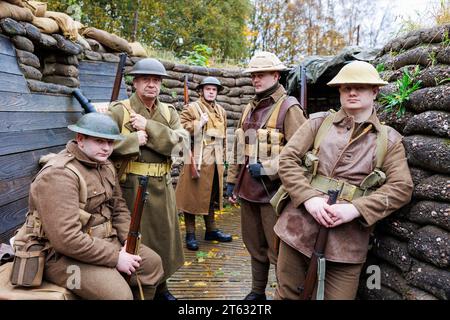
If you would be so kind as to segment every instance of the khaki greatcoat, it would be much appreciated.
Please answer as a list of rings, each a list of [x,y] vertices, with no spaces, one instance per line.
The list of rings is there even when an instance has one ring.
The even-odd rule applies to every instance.
[[[147,192],[149,193],[148,200],[144,208],[141,223],[142,242],[157,252],[162,258],[165,275],[163,280],[167,280],[184,262],[184,257],[174,191],[170,174],[159,177],[149,177]],[[146,145],[139,147],[137,132],[133,131],[124,140],[115,144],[113,156],[116,160],[132,156],[138,157],[135,161],[147,163],[169,163],[173,149],[188,140],[188,134],[181,126],[178,114],[174,107],[169,104],[170,116],[169,124],[161,112],[161,102],[157,99],[153,110],[148,110],[137,94],[133,94],[130,98],[131,107],[134,111],[147,119],[146,131],[148,135],[148,141]],[[122,191],[128,206],[132,211],[139,183],[139,176],[134,174],[128,174],[125,182],[121,183]],[[111,105],[109,109],[113,118],[121,129],[124,116],[124,109],[120,101]],[[127,128],[132,128],[127,124]]]
[[[101,164],[91,161],[78,147],[75,141],[69,141],[66,148],[52,159],[54,164],[43,169],[30,186],[29,207],[30,211],[36,210],[41,220],[43,229],[52,249],[47,257],[44,277],[55,284],[65,287],[71,282],[66,281],[71,274],[68,267],[78,266],[80,270],[81,282],[80,288],[71,290],[76,294],[85,299],[129,299],[133,297],[126,281],[116,268],[120,251],[127,237],[130,223],[130,214],[122,195],[116,179],[114,167],[110,161]],[[155,252],[147,247],[141,246],[139,253],[143,259],[139,271],[141,284],[155,286],[163,275],[161,260]],[[64,165],[69,162],[82,174],[87,186],[87,201],[84,210],[92,215],[86,226],[82,227],[79,210],[80,190],[80,185],[78,176]],[[112,227],[109,235],[99,226],[110,219]],[[132,285],[136,285],[135,277],[132,277]],[[87,232],[89,227],[93,232]]]
[[[194,157],[196,166],[200,165],[200,178],[196,179],[191,179],[190,168],[190,164],[186,163],[183,167],[176,189],[176,198],[178,210],[193,214],[208,215],[210,204],[210,200],[214,177],[214,171],[217,167],[218,175],[219,201],[219,209],[223,209],[223,185],[224,163],[226,156],[226,113],[223,107],[216,103],[208,104],[203,98],[186,106],[180,115],[181,123],[186,130],[192,135],[193,141],[197,141],[194,150]],[[200,119],[200,109],[203,113],[207,112],[211,116],[216,117],[216,121],[224,124],[220,130],[214,130],[211,120],[194,136],[194,128],[198,128]],[[202,152],[202,157],[199,156],[200,150],[200,143],[203,143]],[[207,145],[201,141],[206,140]]]

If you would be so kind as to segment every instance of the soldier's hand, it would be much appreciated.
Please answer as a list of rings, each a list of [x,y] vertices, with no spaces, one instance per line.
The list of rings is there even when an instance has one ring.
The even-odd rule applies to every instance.
[[[146,132],[147,131],[145,131],[139,130],[141,131],[137,131],[139,145],[142,146],[146,144],[148,140],[148,136]]]
[[[327,210],[331,207],[327,204],[327,200],[324,198],[318,197],[314,197],[303,202],[306,209],[320,225],[327,227],[333,226],[334,222]]]
[[[130,121],[133,127],[137,130],[145,130],[147,122],[147,119],[141,115],[136,113],[132,113],[130,117]]]
[[[330,206],[326,209],[329,214],[333,220],[334,221],[331,227],[335,227],[341,224],[349,222],[358,217],[361,216],[361,215],[357,209],[353,204],[343,203],[341,204],[335,204]]]
[[[200,126],[202,127],[207,123],[209,118],[207,113],[202,113],[200,119]]]
[[[140,265],[141,260],[142,260],[140,256],[136,255],[133,255],[126,252],[126,246],[123,246],[121,250],[120,249],[119,258],[116,267],[117,270],[123,273],[130,275],[136,271],[136,270]]]

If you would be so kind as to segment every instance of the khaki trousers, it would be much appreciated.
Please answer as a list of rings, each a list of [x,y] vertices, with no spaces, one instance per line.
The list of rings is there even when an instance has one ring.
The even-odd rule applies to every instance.
[[[275,243],[276,235],[273,230],[277,218],[273,208],[270,204],[262,204],[251,202],[241,199],[241,224],[243,241],[251,256],[252,276],[252,291],[261,294],[265,292],[268,279],[270,264],[276,265],[277,261]]]
[[[310,259],[306,256],[294,249],[284,242],[280,240],[280,245],[277,266],[277,271],[278,287],[275,295],[275,299],[300,300],[300,287],[303,287]],[[325,288],[324,300],[352,300],[356,297],[360,274],[363,264],[353,264],[341,263],[326,261]],[[315,297],[315,289],[312,297]]]
[[[133,300],[133,293],[138,294],[136,275],[131,276],[130,286],[126,281],[121,273],[115,268],[95,265],[84,263],[66,256],[60,255],[58,258],[52,257],[46,262],[44,278],[57,285],[67,288],[83,299],[96,300]],[[141,245],[139,251],[139,255],[142,259],[140,266],[137,270],[138,277],[143,287],[144,295],[144,299],[153,299],[155,288],[164,274],[161,259],[159,255],[148,247]],[[80,278],[78,284],[77,275],[78,269]],[[120,250],[120,245],[117,240],[118,250]]]

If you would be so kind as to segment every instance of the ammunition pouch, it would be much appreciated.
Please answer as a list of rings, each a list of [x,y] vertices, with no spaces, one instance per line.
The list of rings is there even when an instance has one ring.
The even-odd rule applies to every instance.
[[[384,184],[385,180],[386,180],[386,176],[384,172],[377,168],[366,177],[365,177],[360,186],[364,189],[374,188],[379,187]]]
[[[289,194],[282,185],[281,185],[277,191],[274,195],[270,200],[270,203],[274,209],[275,212],[277,216],[280,216],[282,211],[290,200]]]
[[[305,155],[303,159],[303,166],[306,171],[307,174],[312,177],[316,175],[317,173],[319,161],[319,159],[312,151],[308,151]]]

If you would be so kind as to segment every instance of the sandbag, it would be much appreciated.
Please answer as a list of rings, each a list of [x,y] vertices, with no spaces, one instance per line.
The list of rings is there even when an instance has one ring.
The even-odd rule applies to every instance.
[[[79,25],[68,15],[64,13],[51,11],[46,11],[45,16],[46,18],[50,18],[56,21],[64,36],[70,40],[72,41],[76,41],[78,37],[78,29]]]
[[[89,50],[91,51],[92,49],[90,45],[82,36],[78,34],[78,37],[76,42],[82,46],[83,48],[83,50]]]
[[[12,267],[12,263],[6,263],[0,267],[0,300],[74,300],[79,299],[77,296],[67,289],[48,282],[44,280],[40,287],[34,288],[22,288],[13,286],[10,282],[10,278]]]
[[[0,1],[0,19],[5,18],[11,18],[17,21],[27,21],[31,22],[33,19],[33,15],[30,9],[11,4],[7,2],[4,2]]]
[[[42,33],[51,34],[58,33],[59,31],[59,27],[56,21],[52,19],[43,17],[34,17],[31,23],[39,29]]]
[[[142,45],[138,42],[133,42],[129,44],[132,50],[132,56],[147,57],[147,55],[146,51]]]
[[[24,5],[23,0],[3,0],[7,2],[8,2],[17,6],[24,7]]]
[[[120,52],[125,52],[131,55],[132,54],[132,50],[128,42],[124,39],[114,34],[109,33],[103,30],[100,30],[93,27],[87,27],[82,32],[82,36],[89,38],[95,39],[96,40],[103,45],[115,51]]]
[[[24,4],[25,6],[26,7],[30,9],[34,16],[39,17],[44,17],[47,10],[47,4],[46,2],[32,1],[25,0]]]

